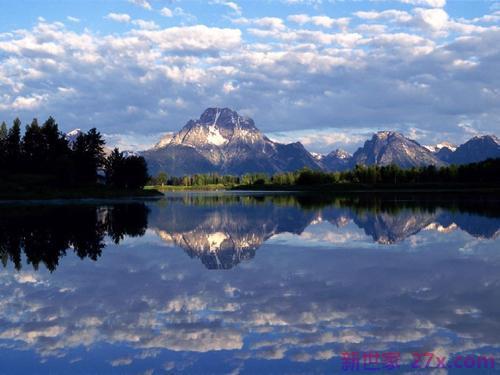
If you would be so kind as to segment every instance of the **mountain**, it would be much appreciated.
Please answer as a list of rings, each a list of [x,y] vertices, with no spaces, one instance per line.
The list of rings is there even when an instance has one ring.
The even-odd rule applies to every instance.
[[[434,154],[437,158],[443,161],[443,162],[450,163],[453,157],[454,152],[455,151],[447,147],[442,147],[436,152]]]
[[[76,141],[76,140],[80,134],[82,134],[84,133],[80,130],[82,129],[77,128],[65,134],[65,137],[68,142],[69,146],[72,147]]]
[[[341,171],[349,169],[351,163],[352,155],[345,151],[340,149],[336,149],[330,153],[325,156],[321,158],[321,162],[324,168],[329,171]]]
[[[154,175],[160,171],[179,176],[189,174],[216,172],[224,174],[240,174],[257,172],[272,173],[296,170],[305,167],[316,169],[321,168],[317,161],[299,142],[288,144],[277,143],[264,136],[256,127],[253,120],[227,108],[207,108],[198,119],[188,121],[184,127],[170,138],[164,138],[157,143],[155,147],[142,153],[148,162],[149,172]]]
[[[320,227],[321,238],[338,238],[342,234],[348,234],[348,238],[355,238],[356,228],[347,224],[352,223],[375,241],[382,244],[392,244],[401,242],[423,230],[445,233],[459,229],[468,233],[475,238],[498,238],[500,234],[500,218],[486,215],[478,205],[479,212],[458,211],[440,208],[437,202],[428,201],[426,206],[409,207],[396,210],[377,205],[370,205],[364,208],[345,201],[318,203],[313,210],[307,197],[295,196],[285,202],[278,197],[263,199],[259,196],[219,195],[166,195],[166,205],[149,207],[148,225],[164,242],[181,248],[192,258],[200,260],[207,269],[230,269],[255,257],[258,249],[267,241],[273,237],[284,233],[300,236],[306,233],[302,240],[310,240],[310,232],[306,229],[312,224],[331,223]]]
[[[71,149],[73,146],[77,139],[80,134],[84,134],[84,133],[81,129],[77,128],[73,130],[72,130],[65,134],[65,137]],[[111,154],[112,151],[113,150],[105,145],[103,149],[105,156],[107,156]],[[130,156],[131,153],[135,154],[136,153],[130,151],[126,151],[124,152],[126,156]]]
[[[305,167],[316,170],[333,171],[342,171],[354,168],[357,164],[384,166],[394,164],[402,168],[420,167],[430,165],[438,167],[454,164],[462,164],[480,161],[492,157],[500,157],[500,140],[494,136],[475,137],[458,147],[448,142],[444,142],[431,146],[424,146],[395,131],[381,131],[375,134],[368,140],[352,155],[345,151],[338,149],[326,155],[308,152],[300,142],[283,144],[270,140],[257,129],[252,119],[242,116],[228,108],[207,108],[198,119],[188,121],[184,127],[176,133],[167,133],[151,149],[141,152],[148,163],[149,173],[153,175],[163,171],[170,175],[179,176],[200,173],[214,173],[240,175],[260,172],[270,174],[297,170]]]
[[[173,133],[166,133],[154,146],[153,148],[155,149],[159,149],[164,147],[166,146],[171,142],[174,135]]]
[[[447,149],[453,152],[454,151],[457,149],[457,146],[448,142],[445,141],[435,145],[427,145],[423,147],[427,148],[430,151],[435,154],[442,150],[443,149]]]
[[[439,159],[430,151],[415,141],[404,137],[401,133],[390,131],[381,131],[373,135],[371,139],[365,142],[363,147],[359,148],[353,155],[351,161],[351,168],[358,164],[363,165],[374,165],[383,166],[395,164],[402,168],[407,168],[424,166],[429,165],[442,166],[447,164]]]
[[[438,157],[452,164],[464,164],[482,161],[491,158],[500,158],[500,140],[494,135],[485,135],[483,136],[478,136],[474,137],[458,147],[455,151],[451,153],[447,152],[446,154],[437,154]]]
[[[312,210],[302,210],[298,205],[280,206],[267,202],[260,201],[251,196],[247,197],[237,196],[202,196],[182,196],[166,197],[168,204],[164,207],[151,207],[149,220],[150,226],[159,237],[167,243],[176,245],[181,248],[192,258],[198,258],[209,269],[230,269],[242,262],[253,258],[258,248],[266,241],[274,235],[285,232],[299,234],[313,221],[317,214]]]

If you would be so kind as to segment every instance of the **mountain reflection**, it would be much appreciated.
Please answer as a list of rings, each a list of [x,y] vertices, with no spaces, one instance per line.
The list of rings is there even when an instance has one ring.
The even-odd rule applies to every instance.
[[[478,239],[489,239],[498,237],[500,230],[500,214],[499,201],[495,198],[484,196],[474,199],[458,195],[444,196],[436,195],[424,199],[419,195],[354,195],[325,197],[303,194],[254,195],[220,194],[173,194],[158,202],[145,204],[139,203],[96,205],[83,205],[9,206],[0,208],[0,256],[5,267],[11,261],[17,270],[21,268],[24,253],[27,263],[37,270],[41,263],[50,271],[55,270],[61,257],[71,250],[79,257],[97,260],[105,247],[107,237],[117,244],[127,236],[143,236],[148,227],[165,242],[180,247],[192,258],[198,258],[207,269],[231,269],[243,261],[252,259],[261,245],[267,241],[282,234],[292,234],[294,243],[300,245],[312,224],[328,224],[322,229],[333,233],[339,230],[352,231],[351,223],[367,236],[364,241],[373,241],[380,244],[396,244],[424,230],[439,233],[451,232],[459,229]]]
[[[148,208],[141,203],[107,206],[79,205],[66,206],[62,205],[38,206],[20,206],[2,207],[0,218],[0,255],[4,267],[11,261],[18,270],[22,268],[22,253],[24,253],[27,263],[32,265],[35,270],[39,268],[40,263],[44,264],[48,270],[53,271],[58,266],[60,257],[66,255],[67,250],[71,249],[80,259],[89,258],[95,261],[100,257],[105,244],[105,236],[109,236],[116,245],[126,236],[143,236],[147,227]]]
[[[0,207],[0,249],[6,268],[0,268],[0,368],[16,369],[15,373],[242,373],[341,373],[340,352],[401,352],[402,372],[411,372],[410,353],[431,352],[441,356],[493,355],[498,366],[500,359],[500,269],[498,200],[458,202],[451,196],[423,200],[410,196],[348,196],[327,198],[285,195],[267,196],[201,196],[180,194],[144,204],[68,205]],[[327,236],[326,247],[316,246],[318,238]],[[230,269],[234,271],[214,272],[205,268]],[[95,259],[99,262],[80,261],[78,257]]]
[[[473,201],[457,196],[453,198],[438,196],[431,200],[409,195],[387,197],[383,195],[377,196],[367,196],[361,195],[324,198],[308,195],[245,195],[241,196],[233,195],[206,196],[205,195],[168,195],[162,207],[152,207],[151,226],[163,240],[183,248],[190,257],[198,257],[208,269],[229,269],[243,261],[253,258],[257,249],[270,238],[281,233],[301,234],[313,223],[328,222],[340,228],[351,222],[361,229],[376,242],[382,244],[393,244],[401,241],[424,230],[435,230],[442,233],[460,229],[477,238],[496,238],[500,232],[500,212],[498,201],[477,199]]]

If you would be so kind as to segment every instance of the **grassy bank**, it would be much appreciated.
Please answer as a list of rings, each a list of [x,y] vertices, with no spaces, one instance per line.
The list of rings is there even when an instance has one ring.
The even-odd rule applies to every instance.
[[[211,191],[224,190],[228,190],[234,187],[234,185],[214,184],[209,184],[207,185],[186,186],[180,185],[152,185],[144,187],[146,190],[169,191]]]
[[[161,192],[174,191],[221,191],[225,190],[234,191],[281,191],[318,192],[326,193],[333,192],[400,192],[398,191],[409,192],[415,191],[422,192],[472,192],[476,191],[481,192],[496,192],[500,193],[500,186],[483,184],[478,183],[458,184],[429,183],[415,184],[359,184],[347,183],[327,184],[305,185],[276,184],[270,183],[258,184],[250,184],[232,185],[216,184],[192,186],[167,185],[161,186],[146,186],[145,190],[156,190]]]

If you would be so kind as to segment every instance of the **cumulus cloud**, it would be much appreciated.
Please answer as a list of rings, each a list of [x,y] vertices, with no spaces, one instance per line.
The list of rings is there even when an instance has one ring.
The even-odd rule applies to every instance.
[[[213,4],[222,5],[230,9],[237,15],[241,15],[242,13],[242,9],[240,5],[233,1],[225,0],[213,0],[212,3]]]
[[[385,19],[390,21],[403,23],[408,22],[413,18],[408,12],[399,10],[389,9],[391,10],[377,11],[359,11],[354,13],[354,15],[361,19],[370,20],[376,20]]]
[[[309,23],[318,26],[327,28],[331,28],[335,25],[341,28],[345,29],[348,25],[350,21],[349,17],[337,18],[332,18],[324,15],[320,16],[311,16],[304,14],[295,14],[287,17],[287,20],[302,25]]]
[[[190,118],[197,117],[205,107],[213,105],[229,106],[253,117],[258,127],[269,133],[296,132],[310,129],[338,131],[387,128],[433,130],[438,125],[449,141],[459,143],[466,134],[464,128],[457,125],[466,121],[480,133],[496,131],[494,124],[500,122],[500,111],[496,105],[500,80],[497,72],[500,31],[494,21],[495,11],[469,19],[453,17],[436,2],[413,1],[410,8],[403,5],[398,9],[374,10],[368,5],[345,17],[335,18],[320,13],[308,14],[294,6],[290,15],[276,16],[234,17],[225,21],[225,26],[208,26],[179,7],[162,8],[157,11],[176,26],[163,27],[154,20],[117,11],[108,14],[105,19],[129,25],[125,31],[110,33],[95,33],[87,28],[76,31],[59,22],[48,22],[42,19],[31,28],[22,28],[0,35],[0,113],[6,121],[18,115],[29,117],[54,115],[65,130],[75,127],[87,128],[98,125],[107,134],[123,134],[129,141],[135,133],[151,136],[177,130]],[[309,143],[316,150],[335,145],[327,137]],[[235,10],[231,2],[223,1],[225,8]],[[432,143],[432,131],[422,141]],[[343,146],[352,147],[346,138]]]
[[[127,0],[131,3],[143,8],[147,10],[152,10],[152,7],[150,3],[146,0]]]
[[[423,28],[427,28],[433,31],[439,31],[447,28],[448,24],[449,17],[447,13],[442,9],[437,8],[431,9],[420,8],[416,8],[414,11],[416,18],[416,22],[420,24]]]
[[[138,26],[142,29],[151,30],[159,29],[159,26],[153,21],[146,21],[141,19],[137,19],[132,21],[133,24]]]
[[[118,22],[127,23],[131,21],[131,19],[130,15],[123,13],[110,13],[104,18]]]
[[[260,27],[264,29],[271,30],[282,31],[286,29],[285,25],[282,19],[277,17],[263,17],[261,18],[256,18],[252,19],[244,18],[238,18],[233,20],[233,23],[240,25],[252,25]]]
[[[398,0],[403,3],[413,5],[427,6],[433,8],[443,8],[446,4],[446,0]]]
[[[165,16],[166,17],[173,17],[173,13],[169,8],[165,7],[163,7],[160,11],[161,15]]]

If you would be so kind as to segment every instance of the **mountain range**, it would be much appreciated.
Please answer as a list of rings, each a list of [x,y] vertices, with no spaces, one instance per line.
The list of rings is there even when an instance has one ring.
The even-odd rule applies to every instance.
[[[381,131],[376,133],[368,140],[352,155],[345,151],[338,149],[323,155],[308,152],[300,142],[285,144],[272,141],[259,130],[251,118],[243,116],[228,108],[207,108],[197,120],[189,120],[177,133],[167,135],[160,139],[154,147],[139,154],[145,157],[151,175],[156,175],[162,171],[174,176],[180,176],[201,173],[213,173],[239,175],[260,172],[270,174],[295,171],[306,167],[314,170],[333,171],[341,171],[353,168],[357,165],[373,165],[382,166],[395,164],[403,168],[420,167],[430,165],[438,167],[454,164],[465,164],[500,157],[500,141],[494,134],[474,137],[458,147],[448,142],[443,142],[434,146],[424,146],[396,131]],[[71,132],[67,134],[70,141],[79,133]]]

